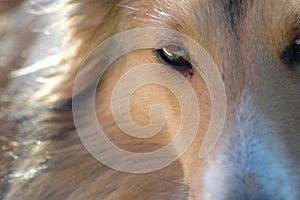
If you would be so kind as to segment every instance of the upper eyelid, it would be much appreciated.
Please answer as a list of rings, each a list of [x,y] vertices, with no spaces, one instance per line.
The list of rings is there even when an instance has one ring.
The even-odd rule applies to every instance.
[[[173,45],[180,46],[186,49],[184,43],[182,42],[182,38],[180,38],[180,35],[170,31],[166,30],[167,31],[161,31],[163,32],[159,33],[157,38],[158,38],[156,42],[155,48],[159,49],[164,47],[166,46]]]
[[[157,46],[156,44],[155,47],[156,49],[160,49],[164,48],[168,46],[174,45],[175,46],[179,46],[183,48],[188,52],[188,50],[182,42],[178,40],[161,40],[157,42]]]

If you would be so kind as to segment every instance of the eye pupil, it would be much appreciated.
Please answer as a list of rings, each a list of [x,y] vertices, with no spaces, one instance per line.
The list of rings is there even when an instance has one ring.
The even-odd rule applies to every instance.
[[[300,51],[300,36],[298,36],[295,41],[294,43],[293,50],[294,53],[298,53],[299,55]]]
[[[298,36],[295,41],[295,45],[296,45],[300,46],[300,36]]]
[[[170,60],[175,61],[181,59],[182,57],[183,56],[179,55],[179,53],[174,52],[170,51],[165,48],[162,48],[163,52]]]
[[[175,63],[182,63],[186,62],[186,61],[183,56],[185,56],[180,53],[181,52],[172,52],[164,48],[163,49],[162,48],[163,52],[166,56],[168,58],[174,62]]]
[[[281,57],[283,62],[290,67],[293,71],[297,70],[297,69],[300,65],[300,36],[299,36],[297,37],[296,37],[292,44],[283,52],[282,57]]]
[[[296,64],[294,65],[299,65],[300,63],[300,36],[298,36],[295,40],[294,44],[292,48],[292,62]]]
[[[157,50],[159,57],[160,60],[169,65],[173,68],[179,71],[183,71],[190,70],[192,67],[191,63],[188,61],[189,57],[187,51],[183,48],[179,46],[171,45]]]

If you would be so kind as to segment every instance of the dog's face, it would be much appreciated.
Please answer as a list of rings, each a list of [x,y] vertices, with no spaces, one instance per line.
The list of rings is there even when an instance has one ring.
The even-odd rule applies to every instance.
[[[120,147],[128,151],[142,153],[154,151],[169,143],[176,135],[183,116],[192,124],[193,114],[185,116],[177,97],[168,88],[155,84],[149,84],[139,88],[133,93],[128,103],[131,118],[138,126],[146,126],[151,122],[148,112],[150,105],[161,104],[167,114],[167,119],[164,126],[156,136],[146,139],[137,139],[124,134],[116,122],[111,109],[113,91],[120,80],[129,72],[146,63],[162,64],[164,67],[149,69],[148,73],[159,81],[170,81],[179,89],[180,95],[188,95],[187,91],[181,86],[183,78],[190,85],[196,96],[201,116],[194,140],[191,145],[180,158],[170,165],[157,171],[140,175],[118,172],[94,161],[91,157],[84,157],[88,153],[69,152],[72,162],[64,161],[62,165],[37,178],[31,187],[38,188],[43,184],[49,186],[49,190],[39,195],[55,197],[51,190],[58,189],[47,182],[50,174],[59,175],[63,183],[72,182],[64,192],[60,192],[56,197],[65,197],[111,199],[173,199],[236,200],[298,199],[300,188],[300,148],[298,144],[300,139],[300,3],[295,0],[275,0],[271,2],[264,0],[187,0],[173,1],[169,0],[145,1],[103,1],[89,0],[89,3],[82,2],[77,5],[80,18],[74,16],[73,37],[81,42],[77,50],[72,67],[65,75],[66,82],[60,85],[63,89],[61,96],[70,98],[74,80],[82,60],[98,44],[118,33],[135,28],[154,27],[171,29],[186,36],[204,48],[217,67],[219,72],[216,76],[222,80],[225,89],[227,102],[217,99],[217,103],[226,104],[226,115],[217,117],[218,122],[224,119],[225,123],[217,143],[205,158],[199,159],[199,150],[204,141],[211,121],[213,102],[211,92],[201,73],[202,66],[197,65],[205,58],[200,52],[196,51],[191,41],[162,32],[155,40],[158,44],[153,48],[140,49],[119,57],[111,64],[99,81],[95,100],[98,119],[108,137]],[[104,63],[119,52],[120,41],[116,41],[105,51],[100,52],[97,63]],[[81,180],[70,178],[73,172],[79,174]],[[82,87],[90,87],[88,77]],[[145,34],[142,38],[146,41],[153,37]],[[85,121],[80,126],[89,127],[89,121]],[[74,188],[78,189],[69,196],[68,192]],[[116,103],[122,105],[123,101],[121,97]],[[81,166],[88,167],[91,173],[87,172]],[[174,152],[179,149],[175,145]],[[125,124],[129,122],[120,120]],[[80,151],[85,151],[81,146]]]
[[[151,73],[163,80],[173,77],[172,73],[178,71],[183,74],[196,92],[201,113],[200,125],[197,136],[192,146],[179,161],[182,166],[182,171],[185,182],[189,187],[188,196],[193,199],[299,199],[299,161],[300,150],[298,146],[300,125],[299,104],[300,97],[299,58],[299,3],[295,1],[275,1],[271,3],[267,1],[191,1],[174,2],[168,1],[159,1],[148,3],[138,1],[120,3],[112,9],[118,10],[110,14],[117,15],[117,22],[113,28],[113,33],[139,27],[152,26],[169,28],[180,32],[190,37],[206,49],[216,64],[223,79],[227,97],[227,114],[223,131],[218,143],[207,158],[200,160],[197,156],[209,124],[211,104],[209,91],[200,74],[193,70],[194,66],[187,66],[181,63],[181,68],[176,67],[176,61],[172,63],[167,55],[175,49],[175,53],[180,54],[179,48],[184,48],[186,54],[196,54],[196,59],[203,59],[195,52],[191,52],[193,48],[187,43],[177,37],[162,34],[161,40],[181,45],[175,46],[164,46],[162,41],[161,50],[157,53],[151,49],[134,52],[121,58],[112,65],[103,78],[98,95],[100,121],[113,121],[113,117],[107,109],[110,103],[111,92],[119,79],[127,72],[144,63],[152,62],[165,64],[165,68]],[[176,99],[167,89],[152,85],[141,88],[133,95],[130,104],[132,118],[138,124],[144,126],[149,123],[148,110],[149,106],[157,103],[162,104],[168,113],[168,120],[165,127],[157,138],[153,138],[148,146],[141,141],[137,141],[127,137],[117,136],[116,124],[107,127],[107,132],[113,134],[115,142],[131,151],[141,151],[140,146],[132,144],[144,144],[144,150],[154,150],[153,144],[166,145],[175,134],[180,120],[180,107]],[[106,101],[101,101],[102,97],[107,97]],[[108,52],[113,55],[114,50]]]

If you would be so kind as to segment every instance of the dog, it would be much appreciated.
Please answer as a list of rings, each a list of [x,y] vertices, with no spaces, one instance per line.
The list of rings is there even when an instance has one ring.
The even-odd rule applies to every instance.
[[[300,198],[300,78],[300,2],[295,0],[210,0],[181,0],[177,1],[163,0],[148,1],[132,0],[112,0],[58,1],[53,2],[41,1],[18,1],[16,8],[6,5],[5,21],[10,22],[2,27],[1,70],[5,75],[1,82],[1,129],[0,141],[1,147],[0,198],[5,200],[12,199],[90,199],[113,200],[153,199],[220,200],[296,200]],[[87,132],[96,132],[89,106],[94,104],[95,116],[110,142],[126,151],[145,156],[143,162],[134,162],[120,153],[115,154],[107,149],[103,141],[96,142],[96,136]],[[146,84],[130,93],[130,98],[123,100],[122,95],[114,99],[115,92],[128,89],[130,85],[120,83],[124,77],[138,69],[146,69],[129,80],[142,80],[150,77],[159,82],[170,82],[179,94],[162,85],[156,84]],[[116,111],[126,112],[127,106],[131,121],[139,128],[163,125],[157,134],[146,137],[143,131],[129,131],[129,135],[121,128],[129,124],[123,112],[117,122],[112,108],[115,104]],[[148,153],[156,151],[171,143],[181,126],[186,127],[176,144],[160,157],[147,159]],[[151,105],[158,104],[164,108],[166,120],[154,120],[157,113],[151,114]],[[216,122],[221,124],[220,134],[210,138],[215,132],[209,132],[212,123],[213,128]],[[203,144],[208,144],[208,150],[203,157],[199,157],[199,150]],[[211,85],[224,86],[225,100],[221,89],[218,93],[211,89]],[[180,148],[191,137],[191,144],[179,155]],[[208,80],[204,77],[209,75],[215,65],[218,73],[211,73],[214,78]],[[177,158],[166,164],[156,167],[173,155]],[[125,54],[117,55],[129,46],[133,49]],[[154,63],[156,67],[139,68],[148,63]],[[197,101],[190,100],[190,89],[195,95]],[[100,150],[98,157],[90,147]],[[140,44],[146,48],[134,48]],[[121,89],[114,88],[119,84]]]

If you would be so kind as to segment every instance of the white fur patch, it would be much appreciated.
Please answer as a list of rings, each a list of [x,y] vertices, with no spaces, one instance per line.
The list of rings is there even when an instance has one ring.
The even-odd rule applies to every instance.
[[[249,93],[245,92],[239,108],[239,112],[234,122],[230,132],[224,133],[218,145],[214,151],[213,156],[209,156],[205,162],[206,164],[205,170],[198,174],[199,177],[197,181],[202,180],[202,184],[196,183],[201,188],[197,188],[198,194],[196,194],[196,199],[207,200],[284,200],[282,199],[296,200],[298,195],[295,186],[295,182],[289,168],[289,163],[284,144],[281,142],[276,125],[265,119],[262,113],[255,109]]]

